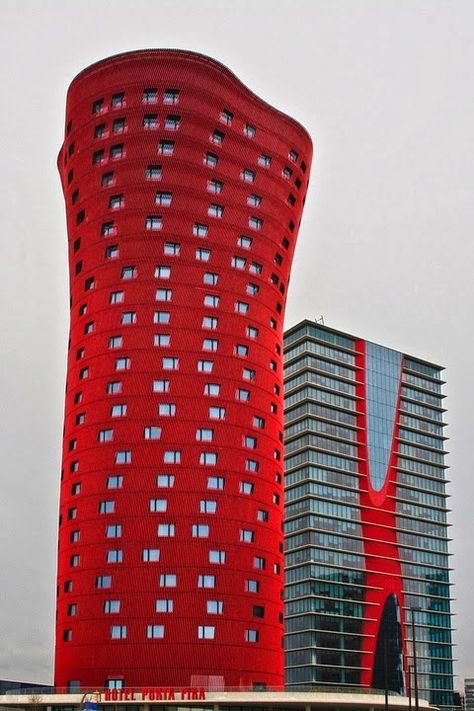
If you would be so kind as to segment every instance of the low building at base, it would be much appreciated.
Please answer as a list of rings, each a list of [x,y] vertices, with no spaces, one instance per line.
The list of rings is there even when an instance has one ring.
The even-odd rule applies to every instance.
[[[322,711],[328,709],[332,711],[374,711],[381,709],[400,711],[411,708],[410,701],[407,697],[390,694],[386,699],[384,693],[377,693],[372,690],[330,691],[307,691],[303,692],[261,691],[240,692],[230,691],[210,692],[201,687],[167,688],[128,689],[128,688],[100,691],[89,693],[64,693],[37,695],[21,694],[0,696],[0,711],[71,711],[78,708],[87,711],[169,711],[173,709],[192,711],[243,711],[244,707],[248,711]],[[419,706],[420,711],[432,709],[426,701],[420,699]]]

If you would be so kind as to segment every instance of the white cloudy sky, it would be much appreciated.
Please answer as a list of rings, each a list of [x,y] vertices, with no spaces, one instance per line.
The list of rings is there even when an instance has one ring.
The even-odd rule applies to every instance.
[[[327,324],[447,366],[452,507],[458,686],[466,675],[474,676],[473,543],[473,358],[474,166],[474,3],[469,0],[125,0],[2,0],[0,6],[1,109],[0,114],[1,197],[0,232],[2,273],[0,323],[0,677],[50,682],[52,670],[56,529],[68,317],[66,241],[63,204],[55,163],[62,136],[65,95],[69,80],[86,65],[110,54],[145,47],[187,48],[209,54],[224,63],[261,97],[300,120],[314,137],[315,157],[310,188],[295,261],[286,324],[323,315]]]

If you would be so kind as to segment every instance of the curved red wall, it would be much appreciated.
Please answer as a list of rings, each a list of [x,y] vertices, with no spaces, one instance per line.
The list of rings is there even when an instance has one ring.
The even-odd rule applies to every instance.
[[[60,513],[55,684],[101,687],[114,678],[125,686],[172,685],[279,686],[283,684],[282,425],[282,326],[291,262],[306,191],[311,157],[311,140],[302,127],[255,96],[223,66],[207,57],[183,51],[150,50],[115,56],[91,66],[75,78],[68,92],[65,139],[58,161],[65,196],[69,242],[71,314]],[[198,575],[215,575],[215,589],[198,587]],[[174,475],[173,488],[157,487],[158,474]],[[173,524],[175,537],[158,537],[159,524]],[[172,600],[173,612],[156,612],[156,600]],[[209,562],[209,550],[224,551],[224,564]],[[144,549],[159,550],[159,561],[143,562]],[[199,639],[198,627],[214,627],[214,639]],[[168,392],[153,392],[153,381],[169,380]],[[161,575],[176,575],[176,587],[163,588]],[[224,489],[209,489],[209,476],[224,479]],[[108,526],[122,526],[121,538],[107,537]],[[198,441],[198,429],[212,430],[212,441]],[[208,526],[208,537],[192,536],[195,525]],[[213,361],[212,373],[197,370],[200,360]],[[158,415],[159,404],[173,406],[174,416]],[[158,150],[162,141],[174,143],[172,156]],[[208,613],[207,600],[214,606],[223,602],[223,614]],[[159,439],[144,439],[147,427],[158,428]],[[217,351],[203,350],[203,339],[215,339]],[[203,512],[202,501],[216,502],[216,513]],[[169,313],[169,323],[155,323],[155,312]],[[165,462],[166,452],[180,452],[180,462]],[[104,607],[119,599],[120,612],[105,612]],[[216,465],[203,464],[203,454],[216,454]],[[98,587],[99,576],[111,576],[109,588]],[[210,408],[222,408],[223,420],[210,417]],[[196,224],[207,226],[207,236],[194,235]],[[249,391],[249,401],[237,400],[238,388]],[[148,625],[156,625],[157,638],[147,638]],[[247,591],[249,579],[259,586],[257,592]],[[158,229],[145,228],[152,216]],[[172,371],[164,358],[177,359]],[[157,179],[146,177],[150,165]]]

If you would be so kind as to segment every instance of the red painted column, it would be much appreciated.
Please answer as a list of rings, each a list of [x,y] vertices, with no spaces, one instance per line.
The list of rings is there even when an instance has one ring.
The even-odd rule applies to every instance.
[[[307,186],[312,149],[310,137],[299,124],[253,95],[228,69],[208,57],[184,51],[146,50],[115,56],[88,67],[74,79],[68,91],[65,140],[57,160],[65,197],[69,246],[71,313],[60,510],[55,684],[98,688],[110,683],[132,686],[188,685],[245,687],[258,684],[283,685],[282,420],[282,327],[290,269]]]

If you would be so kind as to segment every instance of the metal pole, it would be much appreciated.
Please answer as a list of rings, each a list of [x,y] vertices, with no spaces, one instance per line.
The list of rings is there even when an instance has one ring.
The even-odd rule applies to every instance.
[[[410,663],[408,666],[408,687],[409,711],[412,711],[412,682],[411,678],[412,670],[412,666]]]
[[[415,631],[414,610],[413,608],[410,610],[411,614],[412,642],[413,654],[414,687],[415,703],[415,711],[419,711],[418,679],[417,665],[416,646],[416,635]]]

